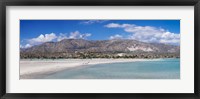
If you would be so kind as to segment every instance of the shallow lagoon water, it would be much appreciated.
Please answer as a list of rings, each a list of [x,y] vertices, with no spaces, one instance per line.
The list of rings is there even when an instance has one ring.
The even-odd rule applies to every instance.
[[[47,79],[180,79],[180,59],[159,59],[161,60],[143,61],[134,62],[114,63],[103,64],[93,65],[87,65],[64,70],[45,77]]]

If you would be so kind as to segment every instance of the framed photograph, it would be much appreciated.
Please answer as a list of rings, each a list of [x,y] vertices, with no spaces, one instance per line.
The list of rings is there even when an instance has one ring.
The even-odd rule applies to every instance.
[[[0,79],[1,83],[0,89],[2,99],[19,99],[24,98],[28,99],[33,97],[40,98],[45,98],[60,99],[67,98],[71,99],[78,98],[102,98],[104,99],[113,98],[160,99],[172,98],[177,99],[200,99],[199,72],[200,72],[198,59],[199,55],[199,43],[200,4],[199,0],[194,1],[190,0],[125,0],[121,1],[117,0],[100,1],[86,0],[43,0],[39,1],[29,0],[7,0],[0,2],[1,12],[0,16],[1,20],[0,24],[1,36],[1,63],[0,67],[1,73]]]

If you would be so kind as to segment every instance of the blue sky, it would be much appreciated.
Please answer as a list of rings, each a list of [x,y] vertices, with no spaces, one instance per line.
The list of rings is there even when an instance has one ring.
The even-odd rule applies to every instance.
[[[51,42],[51,41],[55,42],[60,41],[63,39],[78,39],[97,40],[118,39],[133,39],[145,42],[148,42],[163,43],[179,45],[180,39],[180,21],[178,20],[20,20],[20,47],[25,48],[40,44],[46,42]]]

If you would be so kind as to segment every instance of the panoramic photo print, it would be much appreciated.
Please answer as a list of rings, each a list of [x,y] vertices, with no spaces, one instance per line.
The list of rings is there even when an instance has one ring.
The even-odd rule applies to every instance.
[[[19,75],[21,79],[180,79],[180,20],[20,20],[20,43],[19,47],[20,51],[20,62],[19,67],[20,71]]]

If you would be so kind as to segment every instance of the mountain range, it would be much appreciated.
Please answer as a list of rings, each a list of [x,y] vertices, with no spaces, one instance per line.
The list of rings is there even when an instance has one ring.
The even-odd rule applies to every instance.
[[[115,55],[121,53],[128,55],[144,54],[145,53],[157,55],[164,54],[169,54],[174,55],[179,57],[180,51],[180,46],[163,44],[159,43],[148,43],[135,40],[114,39],[112,40],[95,40],[75,39],[65,39],[58,42],[48,42],[28,48],[24,49],[20,49],[20,54],[21,58],[25,58],[25,56],[30,55],[28,56],[32,55],[33,58],[34,56],[34,54],[38,54],[39,53],[44,56],[49,56],[45,54],[49,54],[50,56],[57,55],[56,53],[61,53],[61,54],[65,53],[64,55],[72,55],[72,56],[76,53],[99,53],[111,55]],[[62,55],[58,55],[60,56],[62,56]]]

